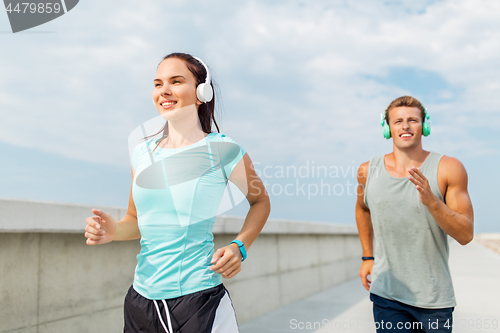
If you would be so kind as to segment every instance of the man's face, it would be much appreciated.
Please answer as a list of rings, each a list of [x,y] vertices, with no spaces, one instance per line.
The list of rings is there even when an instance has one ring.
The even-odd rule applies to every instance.
[[[420,144],[421,141],[423,121],[421,117],[421,110],[416,107],[399,107],[389,110],[389,125],[394,144],[399,148],[411,148]]]

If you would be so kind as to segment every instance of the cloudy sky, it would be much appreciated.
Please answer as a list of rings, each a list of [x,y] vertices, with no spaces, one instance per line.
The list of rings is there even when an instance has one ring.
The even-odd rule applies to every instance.
[[[391,152],[392,142],[381,137],[380,114],[393,99],[407,93],[419,98],[428,108],[432,121],[432,135],[424,139],[424,148],[459,158],[468,170],[469,188],[475,211],[477,232],[500,232],[500,223],[495,207],[499,197],[500,177],[495,167],[500,161],[500,2],[477,0],[431,1],[279,1],[105,1],[85,0],[61,18],[20,33],[12,34],[6,12],[0,10],[0,142],[1,162],[0,197],[91,204],[97,206],[126,206],[130,188],[130,163],[127,144],[128,135],[139,125],[157,116],[151,97],[156,66],[164,55],[177,51],[190,53],[201,58],[208,64],[219,87],[218,116],[221,131],[242,145],[255,163],[272,197],[272,217],[289,219],[354,224],[354,174],[359,164],[376,155]],[[243,215],[249,205],[244,202],[227,214]]]

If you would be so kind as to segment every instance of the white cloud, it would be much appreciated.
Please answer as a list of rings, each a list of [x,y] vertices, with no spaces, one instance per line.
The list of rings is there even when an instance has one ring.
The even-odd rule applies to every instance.
[[[376,82],[367,76],[383,76],[396,66],[416,68],[436,73],[451,85],[461,88],[463,93],[444,103],[430,105],[436,117],[447,121],[434,129],[452,134],[457,126],[481,126],[492,131],[500,126],[499,105],[500,70],[496,64],[500,54],[500,21],[500,4],[491,1],[461,0],[418,3],[411,1],[395,2],[388,5],[371,1],[318,1],[313,3],[297,1],[277,2],[252,1],[237,3],[222,0],[212,3],[175,1],[167,3],[122,1],[118,7],[111,3],[84,2],[51,26],[58,33],[49,35],[2,35],[8,51],[0,55],[3,75],[0,79],[0,114],[4,119],[0,132],[0,140],[28,147],[36,147],[74,158],[121,165],[127,161],[126,140],[128,133],[140,123],[157,115],[150,102],[151,82],[157,62],[169,51],[185,50],[203,57],[212,68],[221,86],[226,108],[223,131],[237,135],[261,159],[273,164],[285,160],[317,159],[334,163],[334,158],[353,159],[360,155],[368,156],[386,142],[381,139],[378,115],[394,97],[411,92],[392,84]],[[480,151],[487,155],[497,150],[498,138],[488,140],[472,137],[466,128],[459,140],[445,135],[438,149],[477,154],[477,145],[484,146]],[[454,93],[444,89],[434,93],[442,98]],[[480,120],[487,115],[488,123]]]
[[[350,157],[358,154],[366,147],[381,144],[373,138],[379,114],[394,97],[412,92],[390,85],[378,84],[362,77],[367,74],[382,76],[395,66],[412,67],[437,73],[446,81],[462,89],[463,93],[443,108],[438,105],[430,105],[448,121],[441,127],[443,132],[456,133],[456,126],[466,126],[456,121],[458,114],[468,118],[468,125],[481,124],[492,131],[500,125],[497,88],[499,70],[496,64],[500,49],[499,44],[500,24],[496,18],[500,11],[498,3],[467,1],[432,3],[426,10],[401,14],[401,8],[370,3],[324,10],[321,4],[300,7],[300,3],[271,5],[253,2],[241,9],[232,24],[233,28],[223,40],[233,39],[232,50],[245,50],[225,62],[226,72],[246,72],[267,79],[281,74],[289,79],[274,91],[265,92],[268,101],[263,105],[259,102],[259,108],[267,110],[265,118],[245,120],[259,122],[262,132],[271,133],[277,140],[319,156],[324,150],[313,143],[323,141],[333,154]],[[469,154],[478,154],[473,138],[465,131],[462,141],[445,135],[442,148]],[[495,152],[499,137],[490,141],[482,141],[484,155]],[[290,91],[289,99],[277,101],[277,94],[291,85],[295,80],[299,87]],[[224,47],[215,40],[211,50],[214,58],[223,59]],[[290,127],[295,124],[291,119],[301,121],[300,135],[291,135]],[[448,89],[432,92],[442,98],[452,94]],[[481,120],[481,112],[490,112],[488,124]],[[261,63],[262,71],[256,73],[254,66]],[[288,118],[291,125],[279,121]],[[343,124],[330,130],[332,124]],[[251,71],[246,71],[245,66],[250,66]],[[360,129],[367,135],[359,135]],[[256,77],[251,78],[257,85]],[[265,149],[266,143],[260,144]]]

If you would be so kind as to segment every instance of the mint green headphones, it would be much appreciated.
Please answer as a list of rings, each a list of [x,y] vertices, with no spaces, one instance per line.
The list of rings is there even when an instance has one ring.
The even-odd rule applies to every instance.
[[[424,106],[425,114],[422,130],[422,134],[426,137],[431,134],[431,128],[430,117],[426,108]],[[391,138],[390,128],[387,122],[386,123],[386,118],[384,113],[381,113],[381,124],[384,138],[389,139]]]

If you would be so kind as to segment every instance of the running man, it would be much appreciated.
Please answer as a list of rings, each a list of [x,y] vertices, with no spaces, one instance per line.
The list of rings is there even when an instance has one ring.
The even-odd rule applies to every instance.
[[[393,153],[375,157],[360,166],[358,172],[358,196],[355,211],[357,225],[363,252],[363,260],[359,274],[365,288],[370,291],[376,328],[378,333],[391,331],[410,332],[451,332],[453,310],[456,304],[448,261],[449,252],[448,235],[464,246],[473,239],[473,209],[467,188],[468,178],[465,168],[458,159],[422,149],[422,136],[430,135],[430,124],[428,112],[417,99],[404,95],[390,103],[383,116],[382,123],[385,138],[393,138]]]

